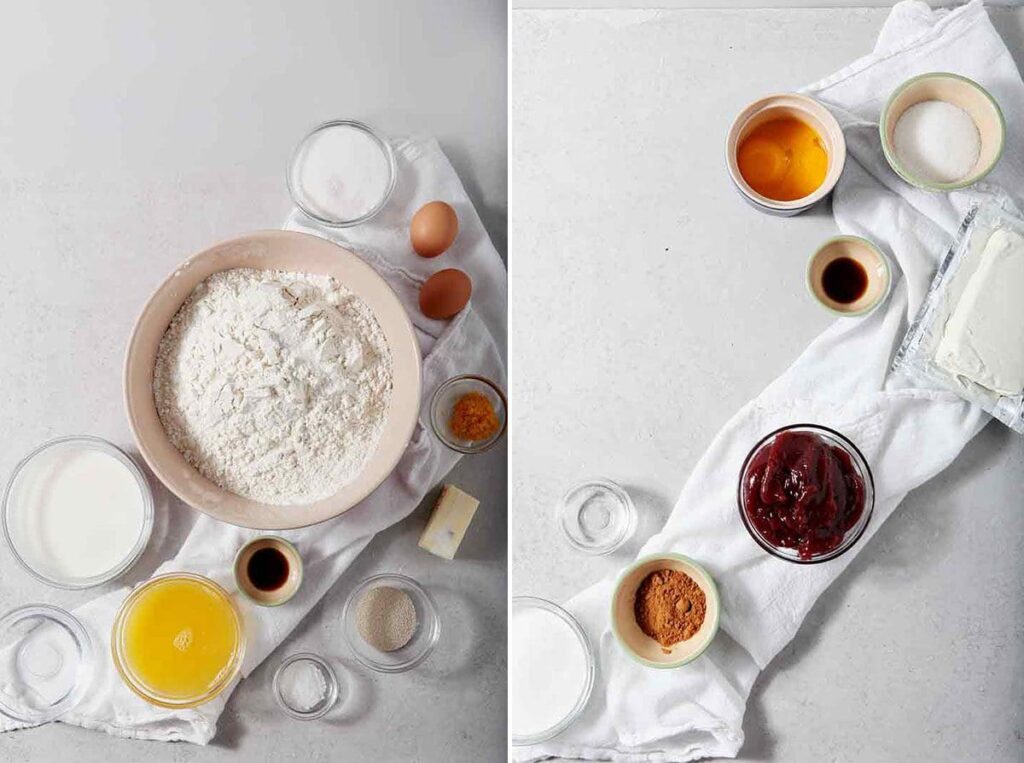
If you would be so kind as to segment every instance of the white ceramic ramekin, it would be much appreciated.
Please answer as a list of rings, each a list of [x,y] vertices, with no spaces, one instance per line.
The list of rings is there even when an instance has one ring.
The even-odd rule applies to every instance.
[[[785,93],[764,97],[747,106],[735,119],[728,133],[726,149],[726,162],[730,177],[741,195],[758,210],[777,216],[793,216],[810,208],[826,197],[834,188],[844,168],[846,156],[846,145],[842,131],[836,119],[827,108],[813,98],[795,93]],[[811,126],[821,138],[829,158],[828,168],[824,182],[811,194],[796,200],[780,201],[771,199],[755,191],[744,179],[739,169],[737,155],[739,145],[754,128],[765,122],[780,118],[794,116]]]

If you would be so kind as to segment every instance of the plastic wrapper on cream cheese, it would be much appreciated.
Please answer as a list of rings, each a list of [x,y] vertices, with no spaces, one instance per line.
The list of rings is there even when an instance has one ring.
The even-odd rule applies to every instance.
[[[969,211],[893,361],[893,370],[923,377],[973,402],[1018,433],[1024,434],[1024,219],[995,202],[987,202]]]

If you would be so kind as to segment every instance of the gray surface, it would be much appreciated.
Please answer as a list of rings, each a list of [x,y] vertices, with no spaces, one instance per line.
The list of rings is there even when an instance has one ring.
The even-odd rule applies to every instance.
[[[805,293],[803,275],[807,254],[836,228],[826,209],[788,220],[760,215],[746,206],[729,184],[721,156],[724,136],[735,112],[758,95],[805,85],[870,50],[886,10],[686,11],[618,15],[511,13],[510,94],[511,316],[512,415],[510,461],[510,592],[562,599],[622,567],[664,520],[695,463],[721,424],[784,369],[831,320]],[[1019,487],[1024,461],[1024,440],[991,424],[944,474],[911,495],[816,606],[797,637],[756,683],[746,715],[743,760],[1014,761],[1024,758],[1024,617],[1021,540],[1024,523]],[[644,518],[635,540],[611,557],[595,558],[575,554],[559,536],[550,518],[555,501],[570,485],[597,474],[627,485]],[[1021,63],[1024,11],[994,12],[998,27]]]
[[[121,405],[120,361],[132,322],[148,294],[180,260],[211,243],[251,229],[278,227],[290,207],[284,182],[285,159],[309,126],[331,117],[361,117],[389,134],[435,134],[448,151],[499,250],[504,252],[506,191],[505,10],[502,2],[307,2],[20,4],[6,13],[0,37],[0,234],[4,263],[0,289],[0,432],[0,476],[37,442],[62,433],[94,433],[126,446],[132,443]],[[0,760],[153,761],[296,760],[381,760],[494,760],[504,748],[505,498],[505,448],[461,462],[449,479],[483,500],[457,561],[438,560],[415,547],[428,507],[377,538],[292,637],[235,692],[209,747],[125,741],[63,724],[0,736]],[[406,572],[435,592],[445,625],[438,651],[409,675],[381,676],[357,667],[342,642],[339,616],[346,593],[365,575],[386,570]],[[284,718],[268,692],[272,670],[284,655],[302,649],[330,656],[353,691],[349,699],[323,722],[303,723]],[[161,495],[156,541],[127,579],[137,583],[174,552],[192,520],[192,512]],[[73,606],[90,595],[58,592],[32,581],[3,550],[0,554],[0,609],[36,600]]]

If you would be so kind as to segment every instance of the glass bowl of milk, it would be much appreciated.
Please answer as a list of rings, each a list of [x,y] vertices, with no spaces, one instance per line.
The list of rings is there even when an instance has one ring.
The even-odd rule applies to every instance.
[[[2,526],[5,539],[16,560],[34,577],[52,586],[68,589],[80,589],[103,584],[121,575],[137,560],[148,543],[152,529],[154,513],[152,492],[144,474],[129,456],[108,441],[89,436],[74,436],[52,440],[35,449],[16,466],[3,496]]]

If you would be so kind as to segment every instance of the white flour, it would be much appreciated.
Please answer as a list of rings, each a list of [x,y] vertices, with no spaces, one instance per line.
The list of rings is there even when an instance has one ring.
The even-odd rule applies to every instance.
[[[386,417],[392,386],[391,354],[382,331],[368,306],[331,277],[276,271],[237,269],[214,274],[198,285],[175,316],[160,343],[154,373],[154,394],[159,416],[173,444],[196,469],[221,487],[248,498],[276,505],[302,504],[325,498],[353,480],[378,442]]]

